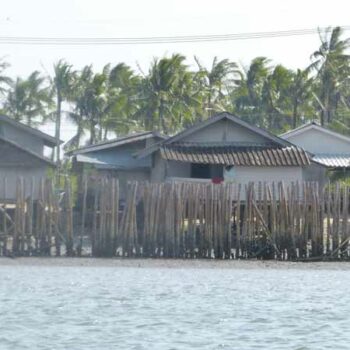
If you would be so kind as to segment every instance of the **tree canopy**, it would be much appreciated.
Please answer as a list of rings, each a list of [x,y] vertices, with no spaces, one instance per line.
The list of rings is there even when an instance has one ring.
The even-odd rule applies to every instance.
[[[256,57],[246,66],[242,66],[230,59],[219,59],[215,56],[210,67],[203,66],[199,58],[194,57],[195,66],[188,65],[185,55],[178,54],[154,59],[147,72],[133,69],[124,63],[106,64],[101,71],[96,71],[90,64],[78,70],[63,59],[54,64],[53,77],[46,77],[36,70],[27,78],[18,77],[13,81],[5,75],[8,63],[0,61],[0,92],[3,96],[3,111],[14,118],[32,125],[37,121],[44,122],[49,118],[56,123],[56,139],[61,137],[61,119],[64,114],[76,127],[76,134],[67,144],[67,148],[74,148],[80,146],[84,133],[88,138],[88,143],[94,143],[107,139],[109,131],[121,135],[132,131],[149,130],[157,130],[165,134],[172,134],[203,118],[207,118],[215,113],[226,110],[235,114],[247,121],[276,133],[288,130],[308,121],[317,119],[322,124],[346,134],[350,134],[350,39],[345,39],[341,27],[335,27],[319,33],[321,46],[310,50],[310,64],[306,67],[294,70],[279,64],[274,64],[272,60],[266,57]]]

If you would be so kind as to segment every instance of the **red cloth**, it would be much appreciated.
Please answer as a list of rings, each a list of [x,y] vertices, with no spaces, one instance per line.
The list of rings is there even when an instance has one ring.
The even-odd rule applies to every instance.
[[[220,184],[225,180],[221,177],[213,177],[212,179],[212,183],[215,184]]]

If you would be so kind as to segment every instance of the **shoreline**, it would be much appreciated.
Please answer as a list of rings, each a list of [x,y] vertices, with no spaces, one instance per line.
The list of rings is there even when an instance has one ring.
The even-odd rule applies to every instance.
[[[154,268],[177,269],[241,269],[245,270],[256,269],[288,269],[305,270],[309,269],[326,270],[350,270],[350,263],[346,261],[310,262],[297,262],[269,260],[220,260],[194,259],[176,259],[146,258],[142,259],[138,258],[102,258],[78,257],[74,258],[64,257],[22,257],[14,258],[0,257],[0,268],[9,266],[34,267],[91,267],[96,268],[100,267],[123,268]]]

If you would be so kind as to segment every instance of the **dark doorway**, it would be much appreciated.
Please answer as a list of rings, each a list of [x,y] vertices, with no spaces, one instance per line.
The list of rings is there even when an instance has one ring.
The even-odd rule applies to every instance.
[[[191,178],[209,179],[211,178],[210,165],[208,164],[191,164]]]
[[[223,176],[223,166],[221,165],[201,164],[191,164],[191,178],[208,179],[217,178],[215,177],[222,178]]]
[[[222,165],[211,165],[211,178],[215,178],[215,177],[219,178],[223,178],[223,170],[224,170]]]

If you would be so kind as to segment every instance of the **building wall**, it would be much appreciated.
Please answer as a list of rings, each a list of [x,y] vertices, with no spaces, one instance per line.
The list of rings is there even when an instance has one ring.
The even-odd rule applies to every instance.
[[[230,171],[224,171],[224,176],[226,181],[232,181],[236,183],[248,184],[250,182],[278,182],[282,181],[286,184],[293,182],[311,181],[315,181],[323,174],[315,172],[323,170],[323,167],[314,169],[315,173],[309,173],[309,176],[306,181],[306,171],[304,180],[304,169],[301,167],[247,167],[240,166],[230,168]],[[165,181],[163,179],[176,178],[191,178],[191,163],[169,161],[167,162],[166,171],[159,171],[160,167],[160,164],[165,164],[165,160],[160,160],[157,168],[152,169],[153,176],[151,176],[153,182]],[[315,180],[311,180],[313,174]],[[155,175],[158,175],[157,180]]]
[[[166,166],[166,177],[191,177],[191,163],[182,162],[174,161],[167,161]]]
[[[132,181],[136,181],[141,182],[149,181],[150,177],[150,173],[149,170],[143,170],[140,169],[136,170],[122,170],[116,171],[112,174],[119,180],[120,196],[121,199],[126,199],[127,187],[128,182]]]
[[[42,179],[46,178],[47,172],[48,170],[46,166],[42,165],[41,166],[33,167],[12,166],[12,167],[0,167],[0,200],[5,199],[11,201],[15,201],[16,197],[16,192],[17,182],[22,178],[25,183],[25,190],[26,188],[25,196],[27,197],[31,195],[31,184],[33,181],[33,198],[34,200],[38,199],[39,190],[40,184]],[[5,182],[6,178],[6,194],[4,188]]]
[[[22,150],[15,147],[3,141],[0,141],[0,198],[4,199],[4,178],[7,178],[7,195],[5,199],[13,200],[16,196],[16,183],[19,178],[24,178],[28,183],[26,196],[30,194],[30,189],[29,184],[32,178],[34,179],[34,191],[35,197],[37,197],[38,187],[42,178],[48,173],[49,165]]]
[[[270,183],[275,182],[279,182],[283,181],[287,185],[293,182],[299,182],[303,181],[303,171],[302,167],[251,167],[246,167],[243,166],[239,167],[234,167],[235,175],[233,181],[236,183],[247,184],[250,182],[265,182]]]
[[[227,181],[233,181],[237,183],[247,184],[250,182],[278,182],[283,181],[285,184],[298,181],[300,182],[306,179],[306,173],[302,167],[283,166],[277,167],[255,167],[251,166],[247,167],[242,166],[232,167],[229,172],[224,171],[224,176]],[[159,151],[158,153],[157,151],[154,166],[151,171],[151,182],[161,182],[166,179],[180,177],[187,178],[191,178],[191,163],[172,161],[166,161],[160,157]],[[323,171],[323,167],[315,168],[315,173],[310,172],[307,181],[311,181],[312,174],[314,174],[314,178],[317,179],[316,174],[315,176],[316,171]],[[317,176],[322,176],[318,174]]]
[[[42,139],[16,127],[12,125],[8,124],[4,122],[0,122],[0,135],[5,138],[10,140],[42,156],[44,152],[44,143]]]
[[[243,127],[236,124],[229,120],[222,120],[218,122],[210,125],[182,139],[181,142],[202,142],[206,143],[211,142],[239,142],[262,143],[270,143],[271,141]]]
[[[166,176],[166,160],[162,159],[159,151],[158,151],[153,154],[153,155],[150,179],[151,182],[162,182],[165,180]]]
[[[310,182],[308,181],[318,182],[320,187],[323,187],[325,183],[326,183],[328,179],[327,175],[327,171],[326,167],[316,164],[312,163],[310,166],[303,168],[303,181],[305,181]]]
[[[115,178],[119,180],[119,188],[120,190],[119,195],[120,199],[125,199],[127,192],[127,186],[128,182],[136,181],[141,182],[145,182],[150,180],[150,173],[149,169],[120,170],[112,170],[91,168],[91,167],[85,164],[86,165],[80,165],[79,174],[81,177],[78,182],[79,186],[78,192],[83,193],[82,181],[83,177],[81,176],[86,175],[90,179],[111,178]],[[92,181],[90,183],[90,188],[93,194],[95,189]]]
[[[350,154],[350,143],[335,137],[319,130],[313,129],[308,129],[303,132],[296,135],[292,135],[289,137],[285,137],[285,139],[294,144],[301,147],[310,152],[314,154]]]

